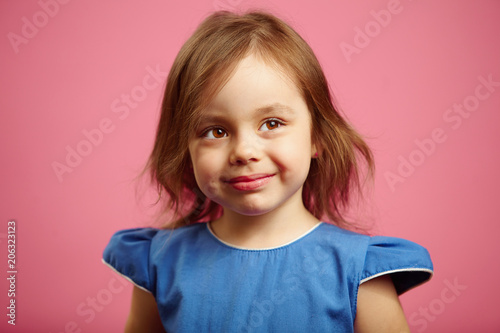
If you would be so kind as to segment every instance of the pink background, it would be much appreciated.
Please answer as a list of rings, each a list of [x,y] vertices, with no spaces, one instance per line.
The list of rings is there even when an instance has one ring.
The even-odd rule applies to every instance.
[[[291,23],[314,49],[349,120],[369,139],[376,155],[377,173],[371,203],[361,214],[376,224],[376,233],[411,239],[429,248],[436,269],[432,281],[400,297],[413,332],[500,332],[499,301],[499,198],[500,86],[483,87],[480,78],[500,83],[500,2],[491,0],[463,1],[454,0],[300,1],[223,0],[189,1],[67,1],[0,1],[1,67],[0,84],[1,129],[0,244],[0,276],[0,331],[35,332],[121,332],[129,307],[131,287],[101,263],[101,253],[114,230],[149,224],[151,212],[136,202],[134,178],[142,167],[152,145],[162,88],[147,71],[167,72],[180,47],[207,13],[219,8],[242,10],[250,8],[266,8]],[[16,327],[7,324],[7,222],[13,218],[17,223],[17,248]],[[67,162],[68,147],[87,155]],[[134,104],[128,107],[121,99],[126,94],[134,96]],[[57,175],[53,167],[54,161],[69,168]],[[453,110],[453,105],[465,104],[463,116]],[[84,133],[91,133],[94,144],[90,144]],[[342,53],[349,44],[352,55]],[[392,186],[386,177],[396,179]]]

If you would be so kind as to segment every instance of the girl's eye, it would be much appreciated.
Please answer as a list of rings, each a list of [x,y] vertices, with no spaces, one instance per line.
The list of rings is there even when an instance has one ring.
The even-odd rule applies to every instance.
[[[224,130],[220,128],[213,128],[208,130],[202,135],[206,138],[211,139],[219,139],[227,136],[227,132]]]
[[[275,119],[272,119],[268,120],[258,129],[262,131],[267,131],[274,130],[280,127],[281,127],[282,123],[281,121]]]

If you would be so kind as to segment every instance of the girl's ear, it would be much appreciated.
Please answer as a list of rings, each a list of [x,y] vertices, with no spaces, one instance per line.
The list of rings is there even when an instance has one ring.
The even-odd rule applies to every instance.
[[[318,158],[318,157],[322,152],[322,150],[318,143],[312,143],[311,156],[311,158]]]

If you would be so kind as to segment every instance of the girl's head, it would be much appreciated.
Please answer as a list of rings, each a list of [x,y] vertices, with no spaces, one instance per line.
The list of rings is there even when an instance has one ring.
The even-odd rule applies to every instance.
[[[269,13],[253,12],[241,16],[227,12],[217,12],[206,19],[181,49],[169,73],[154,148],[148,164],[153,180],[157,185],[160,195],[166,192],[167,209],[175,211],[174,227],[217,217],[221,212],[220,205],[211,200],[212,194],[205,184],[198,186],[195,176],[201,177],[199,165],[210,160],[205,157],[198,160],[200,143],[204,154],[211,149],[215,152],[223,145],[224,139],[232,129],[225,128],[224,122],[231,128],[235,116],[245,117],[244,113],[226,108],[235,106],[238,97],[245,103],[247,95],[234,96],[233,101],[223,102],[245,87],[238,87],[238,81],[233,80],[235,73],[245,75],[241,70],[250,66],[261,69],[271,76],[265,83],[275,80],[288,90],[296,92],[301,98],[295,104],[299,108],[303,107],[308,113],[304,124],[299,124],[289,117],[295,131],[305,130],[310,136],[306,154],[299,154],[308,168],[303,176],[302,200],[306,208],[319,219],[325,219],[338,224],[344,224],[343,212],[347,208],[352,191],[360,189],[359,157],[365,161],[371,174],[373,164],[371,152],[359,135],[353,130],[339,114],[333,105],[328,85],[318,61],[307,43],[289,26]],[[270,138],[275,141],[281,132],[279,116],[273,121],[275,115],[280,112],[286,117],[287,95],[285,91],[279,102],[264,99],[262,103],[270,102],[276,105],[259,105],[261,114],[269,113],[272,117],[256,119],[255,113],[243,122],[260,121],[259,130],[271,129],[271,132],[259,132],[260,137],[250,143],[253,152],[263,149]],[[226,163],[241,167],[246,161],[233,155]],[[245,164],[246,171],[253,174],[263,171],[253,169]],[[210,127],[215,119],[221,119],[216,128]],[[230,172],[225,178],[238,177],[237,173]],[[262,87],[253,92],[265,94],[266,90]],[[288,126],[284,118],[284,129]],[[259,157],[248,157],[256,161]],[[305,149],[299,145],[295,149]],[[273,169],[264,172],[271,174]]]

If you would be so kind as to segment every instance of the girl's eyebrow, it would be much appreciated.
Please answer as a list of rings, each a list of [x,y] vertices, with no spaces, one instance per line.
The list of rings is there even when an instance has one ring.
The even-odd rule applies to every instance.
[[[289,114],[293,114],[295,113],[294,109],[286,105],[279,103],[275,103],[267,105],[266,105],[257,109],[256,108],[257,113],[262,114],[267,114],[272,113],[277,111],[282,113]]]

